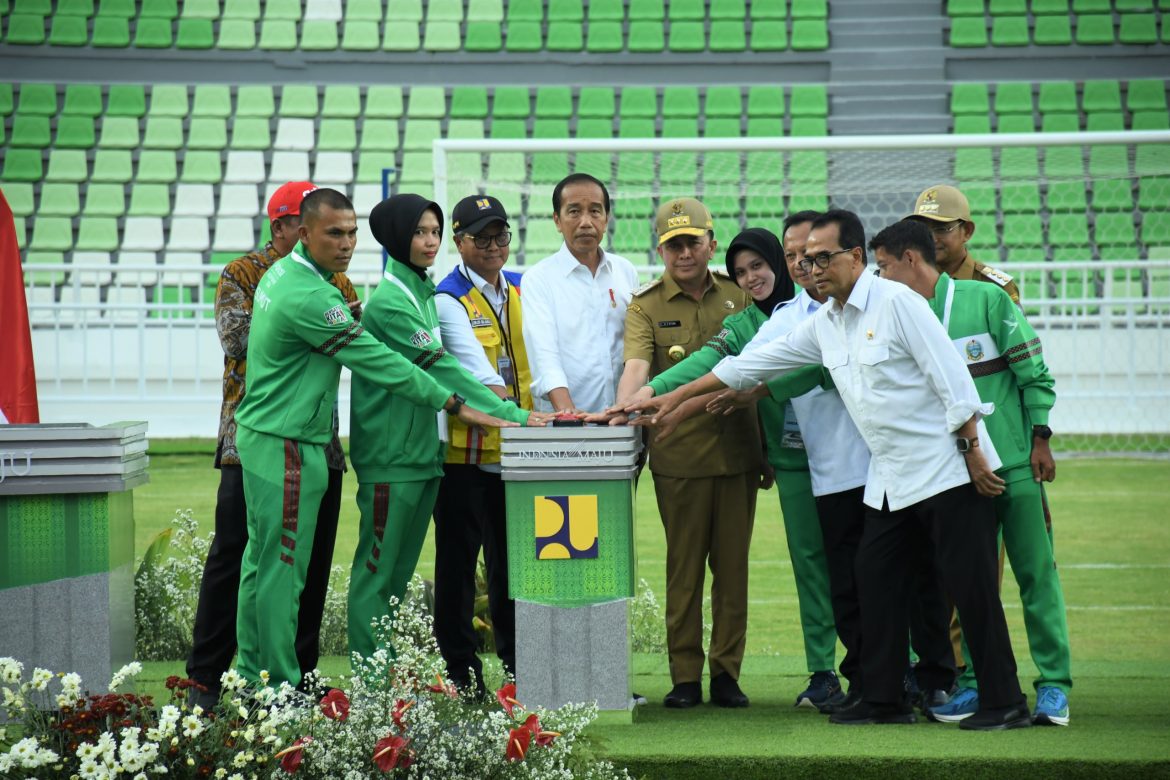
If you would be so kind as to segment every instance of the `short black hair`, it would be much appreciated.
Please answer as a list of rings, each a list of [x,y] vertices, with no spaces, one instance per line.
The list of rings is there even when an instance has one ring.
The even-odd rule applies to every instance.
[[[842,209],[831,209],[822,213],[813,220],[811,228],[813,230],[830,225],[837,225],[839,232],[839,242],[842,249],[861,248],[863,265],[866,261],[866,253],[864,229],[860,219],[854,212]]]
[[[918,220],[907,218],[888,226],[875,235],[868,244],[870,250],[884,249],[887,254],[900,259],[907,249],[918,251],[926,263],[932,267],[937,268],[934,239],[930,230]]]
[[[803,210],[792,214],[785,218],[782,225],[781,240],[787,232],[792,226],[815,221],[822,213],[815,210]]]
[[[319,188],[309,193],[303,198],[300,208],[302,223],[307,223],[313,221],[319,216],[322,209],[327,207],[334,210],[345,211],[354,211],[354,206],[350,199],[343,193],[334,189],[326,188]]]
[[[563,189],[567,186],[578,183],[587,182],[597,185],[603,193],[603,204],[607,215],[611,210],[610,196],[604,183],[597,178],[587,173],[578,172],[570,174],[561,180],[555,187],[552,194],[552,202],[554,214],[558,214],[561,206]]]

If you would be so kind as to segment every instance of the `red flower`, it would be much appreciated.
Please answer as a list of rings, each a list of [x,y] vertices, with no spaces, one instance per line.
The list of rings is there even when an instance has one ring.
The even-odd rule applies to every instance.
[[[350,706],[350,702],[344,692],[337,688],[333,688],[321,699],[320,704],[322,712],[330,719],[344,722],[348,717]]]
[[[496,695],[499,702],[510,717],[513,716],[513,710],[516,706],[523,710],[523,706],[515,698],[516,691],[515,684],[509,683],[497,691]]]
[[[396,728],[400,731],[404,731],[407,727],[404,720],[405,712],[414,704],[414,700],[408,701],[400,699],[396,703],[393,708],[391,713],[392,721]]]
[[[437,682],[426,687],[427,691],[435,693],[441,693],[452,699],[458,699],[459,695],[457,689],[451,684],[443,680],[440,674],[435,675]]]
[[[522,725],[522,727],[530,731],[533,736],[535,736],[539,734],[541,730],[538,718],[536,714],[530,714],[526,719]]]
[[[506,749],[506,757],[508,761],[522,761],[529,747],[532,736],[532,732],[527,728],[522,727],[517,729],[511,729],[508,736],[508,743]]]
[[[389,772],[398,765],[409,766],[412,761],[411,755],[405,751],[410,742],[409,738],[389,734],[375,744],[372,760],[383,772]]]
[[[561,735],[559,732],[549,731],[542,731],[533,736],[537,746],[545,747],[550,746],[555,739]]]
[[[531,735],[532,740],[539,746],[545,747],[553,743],[556,737],[560,737],[560,732],[548,731],[542,730],[540,723],[536,714],[530,714],[525,720],[520,729],[527,730]]]
[[[295,773],[299,767],[303,759],[303,752],[306,745],[312,742],[312,737],[306,736],[297,739],[288,747],[276,754],[276,758],[280,758],[280,765],[283,771],[290,774]]]

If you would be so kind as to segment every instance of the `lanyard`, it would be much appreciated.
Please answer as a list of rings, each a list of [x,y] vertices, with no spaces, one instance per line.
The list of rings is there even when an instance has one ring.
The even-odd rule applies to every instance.
[[[945,331],[949,334],[949,324],[951,316],[954,294],[954,289],[955,285],[953,280],[948,279],[948,286],[945,298],[944,313],[942,323]]]
[[[490,309],[495,316],[497,322],[505,338],[508,338],[508,325],[505,319],[505,314],[507,310],[510,290],[506,279],[504,279],[503,288],[503,300],[498,310],[495,305],[488,296],[480,291],[484,299],[488,304]],[[478,289],[473,281],[467,273],[465,267],[461,266],[458,269],[461,276],[465,279],[472,285],[473,289]]]

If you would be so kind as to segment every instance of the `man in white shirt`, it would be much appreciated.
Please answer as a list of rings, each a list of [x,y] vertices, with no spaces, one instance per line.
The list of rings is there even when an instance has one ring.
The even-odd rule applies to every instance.
[[[625,258],[602,250],[610,209],[610,197],[603,183],[588,174],[574,173],[559,182],[553,192],[554,221],[565,241],[560,250],[525,271],[522,301],[524,341],[528,348],[532,375],[531,392],[538,411],[576,412],[604,410],[614,403],[623,364],[623,339],[626,311],[638,279],[633,265]]]
[[[868,512],[856,563],[864,642],[862,700],[830,717],[838,724],[913,723],[915,714],[903,698],[903,676],[908,655],[908,611],[917,552],[927,540],[933,542],[944,586],[971,627],[968,637],[980,684],[981,710],[960,724],[967,730],[994,730],[1030,726],[1030,715],[1016,675],[1016,665],[997,588],[996,526],[991,497],[1003,491],[1003,481],[993,473],[1001,462],[977,422],[994,408],[981,402],[969,373],[925,301],[908,287],[867,274],[864,233],[859,219],[849,211],[830,210],[813,222],[803,266],[812,273],[818,290],[833,300],[783,338],[719,363],[711,374],[663,396],[631,406],[631,411],[654,410],[659,417],[690,397],[728,386],[742,390],[804,365],[822,363],[828,370],[872,455],[864,497]]]

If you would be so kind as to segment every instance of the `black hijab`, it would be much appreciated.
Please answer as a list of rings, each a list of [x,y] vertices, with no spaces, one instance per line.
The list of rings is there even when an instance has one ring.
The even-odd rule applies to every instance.
[[[410,262],[410,252],[413,235],[425,211],[430,209],[437,215],[441,235],[444,223],[443,212],[439,205],[417,194],[404,193],[391,196],[374,207],[369,215],[369,222],[373,236],[387,251],[392,259],[404,265],[422,279],[426,279],[427,269],[416,266]]]
[[[727,271],[733,280],[736,278],[734,260],[737,253],[744,249],[751,249],[760,255],[767,263],[775,275],[775,284],[771,295],[763,301],[752,301],[766,316],[770,316],[777,305],[795,297],[795,287],[789,275],[784,260],[782,244],[775,234],[765,228],[750,228],[738,234],[731,242],[726,252],[725,259]]]

